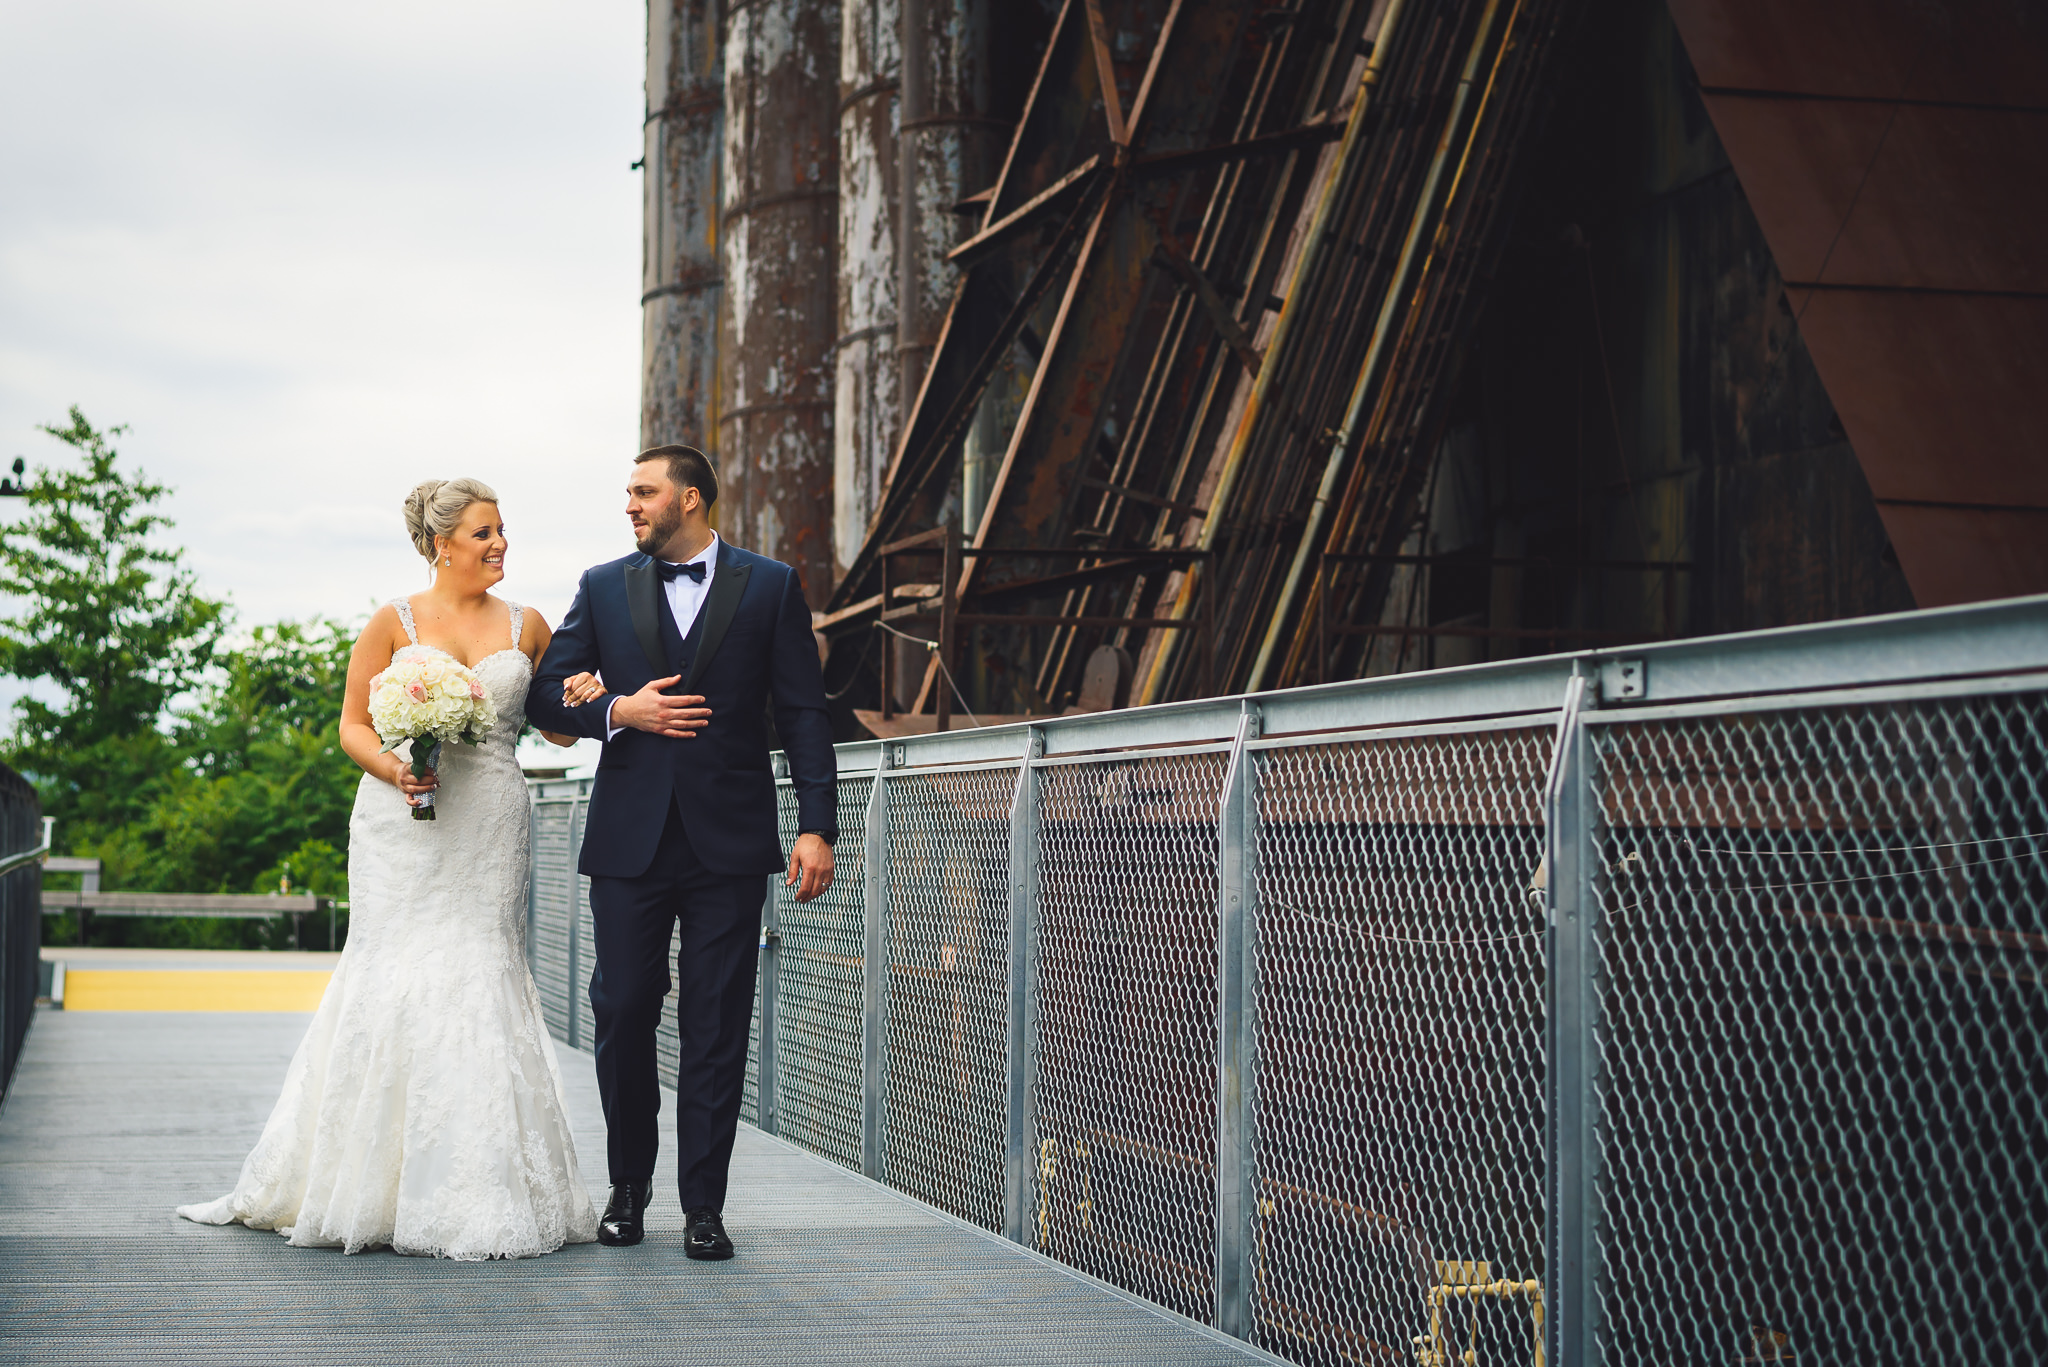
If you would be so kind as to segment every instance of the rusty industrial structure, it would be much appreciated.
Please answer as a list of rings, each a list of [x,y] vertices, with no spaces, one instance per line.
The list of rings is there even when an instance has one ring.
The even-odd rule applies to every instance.
[[[652,0],[649,17],[643,437],[702,443],[721,461],[725,533],[802,569],[847,737],[1279,687],[1600,644],[1706,634],[2048,590],[2048,235],[2048,17],[2010,0],[1771,3],[1752,0]]]

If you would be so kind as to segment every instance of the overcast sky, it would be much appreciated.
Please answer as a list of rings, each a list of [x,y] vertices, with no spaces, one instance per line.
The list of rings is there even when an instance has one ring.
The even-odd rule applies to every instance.
[[[425,586],[425,570],[402,531],[401,498],[421,478],[475,475],[498,488],[512,538],[505,592],[558,620],[582,567],[630,549],[619,494],[638,433],[639,237],[644,8],[639,0],[363,0],[344,6],[201,0],[148,4],[122,0],[0,0],[0,461],[55,462],[66,450],[34,429],[78,404],[95,424],[130,423],[123,458],[176,489],[169,510],[206,592],[232,600],[241,625],[320,615],[359,618],[372,602]]]

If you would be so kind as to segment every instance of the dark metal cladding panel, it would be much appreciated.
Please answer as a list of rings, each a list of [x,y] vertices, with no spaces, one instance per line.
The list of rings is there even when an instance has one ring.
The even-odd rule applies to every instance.
[[[2048,237],[2037,230],[2048,204],[2048,17],[2039,6],[1984,0],[1934,7],[1889,0],[1784,7],[1757,0],[1673,0],[1671,10],[1693,60],[1707,104],[1780,266],[1807,345],[1854,444],[1917,602],[1923,607],[2048,590],[2048,404],[2038,367],[2048,347]]]
[[[1825,0],[1821,3],[1786,4],[1779,0],[1670,0],[1670,7],[1704,88],[1731,87],[1842,98],[1888,100],[1904,97],[1935,101],[2038,106],[2048,49],[2048,12],[2032,0]]]

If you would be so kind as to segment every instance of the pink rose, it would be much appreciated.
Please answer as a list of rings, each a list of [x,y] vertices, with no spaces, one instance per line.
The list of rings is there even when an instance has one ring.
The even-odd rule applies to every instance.
[[[470,696],[476,700],[482,700],[484,697],[484,690],[479,682],[472,680],[469,684]]]
[[[407,685],[406,690],[409,695],[417,701],[422,702],[426,701],[426,692],[423,686],[418,682],[414,682]]]

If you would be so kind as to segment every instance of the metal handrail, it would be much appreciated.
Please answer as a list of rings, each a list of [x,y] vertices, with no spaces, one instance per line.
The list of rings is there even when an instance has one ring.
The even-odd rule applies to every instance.
[[[50,853],[54,818],[44,816],[42,841],[39,845],[28,850],[0,858],[0,877],[32,862],[40,862]]]

